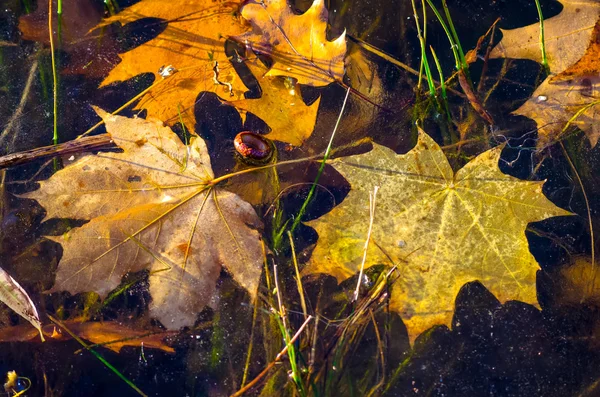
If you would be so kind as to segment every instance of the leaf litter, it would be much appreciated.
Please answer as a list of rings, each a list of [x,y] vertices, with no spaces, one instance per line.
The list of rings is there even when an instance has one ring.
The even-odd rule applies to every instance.
[[[23,196],[40,200],[49,217],[89,219],[87,224],[51,239],[62,244],[64,252],[52,291],[76,292],[95,291],[103,298],[130,272],[148,271],[151,297],[150,314],[170,330],[193,324],[199,311],[211,301],[222,268],[255,299],[264,258],[260,241],[263,224],[252,207],[234,194],[214,186],[212,169],[204,141],[195,136],[187,147],[162,122],[173,124],[183,107],[182,119],[191,129],[196,120],[191,110],[200,91],[215,92],[223,102],[261,117],[271,128],[270,138],[299,146],[312,134],[320,100],[308,106],[301,99],[299,83],[321,87],[344,77],[345,34],[332,41],[326,40],[327,12],[321,0],[316,0],[305,14],[296,15],[285,1],[214,2],[174,3],[171,8],[155,0],[145,0],[104,21],[99,27],[115,22],[125,24],[149,18],[161,18],[166,29],[151,41],[128,52],[103,84],[124,80],[144,72],[152,72],[159,83],[135,107],[149,109],[149,120],[122,118],[97,110],[122,153],[102,153],[82,158],[40,184],[40,189]],[[375,143],[371,152],[337,159],[331,162],[352,186],[348,197],[327,214],[309,223],[320,235],[304,273],[328,273],[342,281],[357,273],[367,237],[367,223],[358,221],[369,213],[368,194],[380,186],[366,258],[366,267],[382,264],[396,265],[401,275],[392,288],[391,308],[400,314],[412,339],[436,324],[450,324],[456,292],[466,283],[478,279],[501,301],[517,299],[535,305],[537,264],[524,233],[528,223],[573,214],[554,205],[542,194],[543,181],[525,181],[503,174],[498,167],[502,145],[480,154],[457,172],[453,172],[441,148],[421,130],[417,146],[403,156]],[[596,1],[563,1],[563,13],[546,21],[547,47],[552,75],[540,86],[532,98],[514,113],[534,118],[540,129],[539,147],[554,142],[571,122],[585,131],[593,147],[597,141],[595,100],[592,94],[597,90],[597,42],[600,7]],[[527,27],[504,32],[504,38],[492,56],[540,60],[537,23]],[[261,99],[245,99],[246,86],[232,68],[232,62],[245,62],[261,86]],[[272,65],[247,54],[225,55],[224,42],[229,39],[244,43],[249,52],[270,57]],[[373,73],[374,66],[359,55],[355,67]],[[172,65],[172,75],[163,79],[156,67]],[[596,273],[593,263],[584,273],[586,281]],[[381,82],[376,82],[375,98],[384,96]],[[555,129],[546,134],[542,127],[548,125]],[[572,291],[580,288],[574,281]]]

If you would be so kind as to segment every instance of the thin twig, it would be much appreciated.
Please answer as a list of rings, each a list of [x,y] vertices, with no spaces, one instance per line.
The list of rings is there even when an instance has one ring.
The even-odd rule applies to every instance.
[[[0,157],[0,169],[15,166],[44,158],[60,156],[71,154],[100,150],[100,149],[117,148],[109,134],[101,134],[77,140],[69,141],[56,145],[52,145],[10,154]]]
[[[588,223],[590,230],[591,257],[593,274],[592,278],[591,283],[592,288],[589,288],[589,291],[592,291],[594,286],[597,273],[595,258],[595,242],[593,224],[590,206],[587,194],[582,181],[579,174],[568,153],[562,141],[558,141],[568,162],[576,177],[579,184],[581,188],[587,211]],[[586,298],[587,289],[585,290],[583,295],[582,300]]]
[[[322,161],[312,186],[297,215],[289,231],[293,233],[301,221],[304,215],[309,203],[313,196],[317,185],[321,175],[322,174],[330,154],[333,145],[333,141],[340,123],[343,114],[346,107],[347,102],[350,91],[348,88],[344,100],[335,125],[333,130],[326,150]]]
[[[52,26],[52,8],[53,0],[48,0],[48,22],[49,40],[51,52],[51,57],[53,80],[53,143],[56,144],[58,143],[58,114],[57,116],[58,108],[58,79],[56,67],[56,62],[53,33]]]
[[[294,266],[296,278],[296,282],[298,291],[300,298],[301,306],[303,310],[304,316],[306,318],[308,318],[306,301],[305,300],[303,287],[301,277],[299,270],[292,234],[288,230],[287,233],[289,238],[292,255],[292,258]]]
[[[287,329],[287,325],[286,316],[285,306],[283,305],[281,293],[278,281],[277,269],[277,265],[275,263],[273,266],[274,280],[275,286],[278,302],[279,314],[282,320],[283,325],[284,329]]]

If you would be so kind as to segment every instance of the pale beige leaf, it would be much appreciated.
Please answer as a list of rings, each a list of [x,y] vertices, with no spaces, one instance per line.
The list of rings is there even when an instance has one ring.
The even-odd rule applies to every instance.
[[[95,291],[103,298],[119,284],[125,274],[146,269],[150,271],[151,314],[170,330],[193,324],[197,314],[210,300],[222,268],[226,269],[238,283],[255,297],[262,268],[262,248],[260,241],[261,222],[251,205],[232,193],[211,187],[209,183],[213,176],[205,143],[198,137],[187,148],[173,132],[155,120],[129,119],[99,111],[111,136],[123,152],[88,156],[57,172],[37,190],[26,195],[40,201],[51,216],[91,219],[84,225],[52,239],[62,244],[63,252],[52,291],[66,290],[72,293]]]
[[[25,290],[20,286],[18,282],[9,275],[4,269],[0,268],[0,301],[5,304],[22,317],[31,323],[39,332],[42,342],[44,339],[41,328],[41,324],[37,310],[33,302]]]
[[[560,14],[545,20],[545,43],[548,62],[552,73],[557,74],[562,72],[582,57],[588,45],[590,36],[593,28],[600,15],[600,2],[596,0],[561,0],[564,7]],[[535,23],[525,27],[508,30],[502,29],[503,37],[499,44],[494,49],[490,55],[494,58],[522,58],[542,62],[539,35],[539,24]],[[535,7],[535,3],[531,2],[523,6]]]
[[[549,146],[561,138],[567,123],[571,126],[580,128],[586,135],[592,147],[596,146],[600,135],[600,105],[599,98],[595,97],[592,93],[600,93],[600,78],[596,77],[588,78],[573,78],[573,80],[556,82],[546,79],[526,102],[513,113],[534,119],[538,128],[538,137],[537,148],[543,148]],[[579,111],[589,105],[593,105],[586,109],[577,117],[570,121]]]

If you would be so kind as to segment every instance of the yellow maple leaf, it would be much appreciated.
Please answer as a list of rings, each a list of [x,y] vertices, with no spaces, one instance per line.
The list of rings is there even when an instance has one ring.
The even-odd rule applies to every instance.
[[[246,32],[251,26],[238,14],[242,1],[205,0],[195,1],[177,1],[167,5],[161,0],[143,0],[106,19],[100,26],[116,22],[126,24],[146,18],[159,18],[165,20],[166,27],[157,37],[121,55],[122,60],[109,74],[101,85],[126,80],[142,73],[153,73],[158,81],[162,78],[158,69],[171,65],[177,70],[161,84],[144,95],[136,106],[136,110],[146,108],[149,115],[171,124],[178,122],[180,112],[188,128],[192,128],[196,123],[193,106],[200,92],[214,92],[222,99],[240,107],[244,111],[250,111],[262,118],[271,128],[275,139],[298,146],[312,133],[318,108],[318,101],[307,107],[298,93],[294,99],[290,97],[289,90],[278,78],[265,76],[269,70],[259,62],[253,61],[251,67],[259,81],[263,95],[260,99],[245,100],[244,95],[247,89],[235,71],[225,51],[225,41]],[[218,74],[215,74],[215,62],[218,62]],[[285,5],[286,0],[276,0]],[[323,37],[326,31],[323,24]]]
[[[560,14],[544,21],[546,53],[551,72],[557,74],[562,72],[582,57],[586,50],[592,30],[600,14],[600,2],[596,0],[562,0],[563,9]],[[538,62],[542,62],[539,38],[539,24],[535,23],[525,27],[513,29],[502,29],[503,37],[499,44],[494,49],[491,54],[491,58],[519,58],[530,59]]]
[[[242,16],[252,23],[254,28],[253,32],[240,36],[238,40],[248,45],[253,51],[267,54],[274,60],[274,64],[267,73],[267,76],[289,76],[297,79],[298,83],[318,86],[323,86],[335,81],[341,81],[344,73],[344,58],[346,51],[345,32],[333,41],[328,41],[326,37],[328,14],[323,0],[315,0],[307,11],[300,15],[295,14],[286,1],[274,0],[248,1],[241,10]]]
[[[343,202],[322,218],[306,223],[317,230],[319,238],[305,273],[328,273],[341,281],[359,272],[369,222],[369,195],[376,185],[380,187],[376,200],[372,239],[367,252],[366,267],[381,263],[398,265],[400,277],[393,286],[391,308],[401,314],[412,339],[435,324],[450,324],[456,294],[465,283],[478,279],[501,301],[515,299],[534,304],[536,300],[536,272],[539,266],[530,252],[525,232],[528,223],[570,213],[557,207],[542,194],[543,182],[519,180],[500,171],[498,163],[502,147],[497,147],[481,154],[454,174],[441,148],[421,130],[417,145],[405,155],[398,155],[390,149],[374,144],[373,150],[367,153],[333,160],[331,165],[350,182],[352,188]]]
[[[49,180],[40,182],[40,188],[24,196],[38,200],[47,212],[47,217],[89,219],[88,223],[73,229],[63,236],[49,238],[62,244],[63,252],[52,291],[67,291],[73,294],[86,291],[95,291],[103,298],[121,282],[121,278],[128,273],[150,270],[149,289],[152,299],[149,312],[169,330],[193,324],[198,313],[211,299],[222,268],[226,269],[232,276],[252,297],[256,296],[261,273],[263,256],[260,235],[262,224],[252,206],[234,194],[210,185],[213,175],[206,146],[203,140],[197,137],[186,147],[171,130],[156,119],[130,119],[98,111],[116,145],[122,149],[123,153],[102,153],[86,156],[54,174]]]
[[[266,135],[269,139],[285,142],[295,146],[301,146],[313,131],[320,101],[320,97],[313,103],[307,107],[302,99],[299,85],[293,82],[288,89],[283,78],[262,76],[264,69],[256,62],[248,62],[247,65],[251,71],[258,79],[261,89],[261,99],[243,99],[229,102],[239,110],[244,121],[248,111],[252,113],[268,123],[272,131]]]

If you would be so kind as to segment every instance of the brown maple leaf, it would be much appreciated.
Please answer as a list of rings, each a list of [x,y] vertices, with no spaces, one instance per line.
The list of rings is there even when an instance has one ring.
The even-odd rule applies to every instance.
[[[584,55],[593,28],[600,15],[600,2],[596,0],[560,0],[564,7],[560,14],[544,21],[545,31],[545,48],[551,72],[556,74],[560,73],[572,65]],[[539,38],[539,24],[535,23],[525,27],[506,30],[502,28],[503,38],[491,53],[491,58],[523,58],[541,62],[541,54]]]

